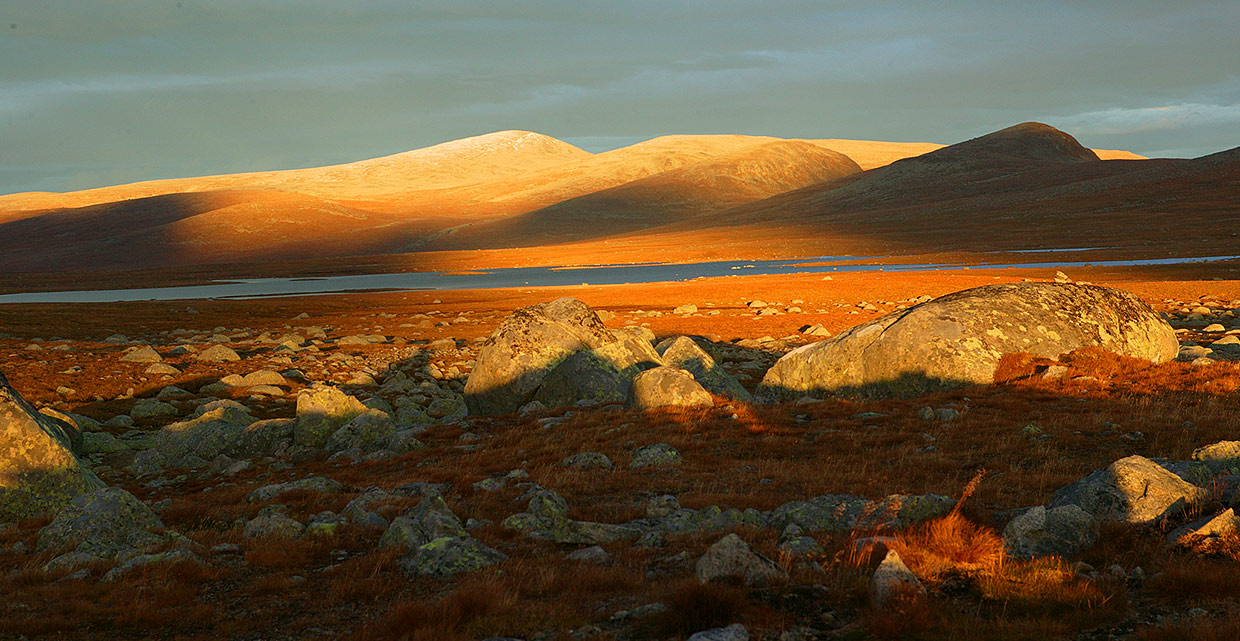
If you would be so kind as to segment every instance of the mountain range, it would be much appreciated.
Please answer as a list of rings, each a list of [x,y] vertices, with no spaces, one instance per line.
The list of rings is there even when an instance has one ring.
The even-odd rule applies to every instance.
[[[1232,228],[1240,211],[1240,148],[1192,160],[1146,159],[1128,152],[1086,149],[1068,134],[1039,123],[1026,123],[953,145],[721,135],[668,135],[596,155],[554,138],[526,131],[504,131],[369,160],[327,167],[152,181],[67,193],[34,192],[0,196],[0,272],[113,271],[408,255],[429,266],[437,255],[476,251],[479,268],[503,254],[511,264],[599,263],[692,258],[1004,251],[1038,248],[1107,247],[1122,255],[1161,255],[1174,250],[1214,254],[1235,244]]]

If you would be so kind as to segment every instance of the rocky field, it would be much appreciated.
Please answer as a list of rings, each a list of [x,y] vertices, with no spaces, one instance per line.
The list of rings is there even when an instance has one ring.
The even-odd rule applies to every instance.
[[[1076,273],[1124,291],[1077,284],[1051,273],[873,274],[734,278],[654,285],[483,292],[426,292],[244,301],[0,307],[0,520],[0,638],[29,639],[715,639],[1225,639],[1240,636],[1240,549],[1235,512],[1240,486],[1240,289],[1233,282]],[[943,295],[992,283],[978,295]]]

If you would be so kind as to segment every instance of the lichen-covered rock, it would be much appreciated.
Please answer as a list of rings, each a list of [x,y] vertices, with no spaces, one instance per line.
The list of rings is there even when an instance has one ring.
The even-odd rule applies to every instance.
[[[1047,556],[1069,558],[1091,546],[1097,539],[1099,527],[1096,519],[1076,505],[1065,505],[1049,510],[1042,506],[1037,506],[1014,518],[1007,524],[1002,534],[1008,555],[1019,560]]]
[[[476,571],[506,560],[507,556],[469,536],[464,536],[437,538],[414,549],[408,554],[399,559],[398,564],[407,573],[419,576],[448,577],[467,572]]]
[[[857,326],[834,337],[793,350],[778,361],[766,375],[758,391],[762,397],[774,400],[825,394],[904,395],[972,384],[991,384],[999,359],[1005,354],[1020,352],[1054,358],[1079,348],[1096,346],[1122,355],[1164,363],[1176,357],[1180,345],[1169,323],[1133,294],[1117,289],[1059,283],[1016,283],[981,287],[950,294]]]
[[[256,420],[247,414],[239,415],[235,410],[225,407],[221,407],[206,412],[196,417],[168,425],[159,431],[154,446],[170,460],[177,460],[187,456],[193,456],[206,460],[210,460],[224,453],[235,451],[236,446],[247,426]]]
[[[254,421],[244,428],[234,444],[231,453],[246,458],[275,455],[290,445],[293,441],[293,436],[295,420],[283,418]]]
[[[294,439],[297,445],[320,448],[324,447],[331,435],[346,424],[369,409],[358,399],[330,386],[317,385],[299,392],[296,406],[297,422],[294,428]]]
[[[793,524],[807,532],[825,531],[834,532],[895,527],[903,527],[945,514],[954,504],[951,498],[940,495],[891,495],[881,500],[873,501],[850,495],[823,495],[814,498],[789,502],[773,510],[768,519],[768,524],[780,530]]]
[[[390,415],[380,410],[370,409],[355,417],[332,434],[327,441],[325,447],[329,451],[335,452],[356,448],[364,452],[371,452],[383,448],[396,432],[396,426]]]
[[[153,398],[146,398],[144,399],[138,399],[131,408],[129,415],[136,420],[155,418],[176,416],[180,413],[175,406],[163,401]]]
[[[568,356],[547,373],[534,395],[534,399],[547,407],[561,407],[571,405],[581,400],[589,400],[598,403],[623,402],[628,396],[630,387],[635,375],[659,364],[658,357],[648,343],[631,340],[605,344],[595,349],[578,351]]]
[[[137,498],[120,488],[102,488],[75,498],[58,513],[53,521],[41,530],[37,546],[39,552],[69,550],[101,559],[112,559],[122,552],[147,547],[164,541],[166,537],[153,531],[164,527],[159,517]]]
[[[633,458],[629,465],[630,469],[639,469],[653,467],[677,466],[682,463],[681,454],[673,447],[666,443],[657,443],[638,448],[634,453]]]
[[[322,493],[334,493],[343,490],[343,484],[335,480],[323,477],[312,476],[284,483],[267,485],[254,490],[247,495],[247,500],[253,502],[273,500],[286,493],[301,490]]]
[[[696,564],[696,576],[703,583],[726,578],[738,578],[749,584],[768,584],[787,579],[787,573],[770,559],[757,553],[735,533],[725,536],[709,548]]]
[[[275,538],[280,539],[294,539],[300,537],[307,530],[304,524],[276,510],[264,510],[257,516],[246,523],[243,529],[243,537],[250,539]]]
[[[199,556],[189,549],[182,547],[163,552],[148,554],[140,554],[128,559],[105,574],[102,579],[103,582],[113,582],[138,569],[155,564],[188,564],[203,567],[207,565]]]
[[[1196,449],[1192,454],[1192,459],[1206,464],[1213,470],[1220,471],[1240,471],[1240,441],[1221,441]]]
[[[102,487],[102,483],[73,452],[81,445],[81,434],[73,426],[38,412],[10,386],[6,378],[0,373],[0,523],[59,510],[73,498]]]
[[[380,547],[395,545],[411,549],[416,548],[437,539],[466,536],[467,534],[460,520],[449,508],[440,495],[436,494],[427,497],[395,519],[380,540]]]
[[[505,319],[479,351],[475,366],[465,386],[465,401],[471,414],[500,414],[514,412],[530,401],[551,370],[574,353],[597,348],[617,340],[589,306],[573,298],[562,298],[554,301],[521,308]]]
[[[1081,480],[1057,490],[1048,506],[1052,509],[1067,505],[1076,505],[1100,521],[1136,524],[1148,524],[1176,514],[1204,498],[1207,493],[1150,460],[1138,455],[1134,455],[1119,460],[1105,468],[1094,471]]]
[[[561,461],[562,466],[580,469],[596,469],[610,471],[614,470],[614,465],[610,459],[605,454],[594,452],[580,452],[569,456]]]
[[[628,406],[637,409],[651,409],[670,406],[691,407],[713,407],[713,396],[696,381],[691,373],[677,367],[661,366],[640,373],[633,379],[630,393],[627,402]]]
[[[686,336],[680,336],[660,342],[656,349],[666,365],[680,368],[688,371],[701,386],[710,392],[736,401],[747,402],[752,401],[752,396],[734,377],[717,364],[715,360],[692,339]]]

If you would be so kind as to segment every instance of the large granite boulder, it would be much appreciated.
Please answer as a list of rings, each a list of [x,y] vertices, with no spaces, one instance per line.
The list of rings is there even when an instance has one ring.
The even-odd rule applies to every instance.
[[[297,422],[294,427],[293,433],[296,444],[308,447],[323,448],[336,431],[369,410],[360,400],[328,385],[317,385],[299,392],[296,405]]]
[[[678,336],[661,342],[655,347],[666,365],[681,368],[691,373],[696,381],[709,392],[734,400],[744,402],[753,401],[750,393],[730,374],[717,364],[713,357],[692,339],[686,336]]]
[[[158,516],[137,498],[120,488],[103,488],[75,498],[60,511],[52,522],[41,530],[37,546],[38,551],[71,551],[79,555],[80,559],[113,559],[125,551],[146,548],[163,542],[167,537],[162,531],[163,525]]]
[[[59,510],[75,497],[103,487],[102,483],[74,453],[75,442],[80,445],[82,436],[72,425],[37,412],[0,374],[0,523]]]
[[[1137,455],[1132,455],[1093,472],[1082,479],[1056,491],[1047,507],[1052,511],[1062,506],[1075,505],[1101,522],[1116,522],[1141,525],[1157,522],[1186,510],[1189,506],[1206,498],[1206,491],[1185,481],[1176,475],[1148,459]]]
[[[574,352],[548,372],[534,395],[534,399],[549,407],[559,407],[571,405],[581,400],[589,400],[598,403],[623,402],[628,395],[634,377],[641,372],[657,366],[661,363],[657,354],[647,341],[627,339],[602,345],[598,348]]]
[[[710,393],[696,381],[691,373],[678,367],[662,366],[638,374],[633,380],[627,406],[637,409],[652,409],[671,406],[692,407],[712,407],[714,402]]]
[[[518,309],[503,322],[481,348],[464,390],[465,402],[471,414],[497,414],[514,412],[535,398],[546,381],[547,389],[542,396],[558,405],[579,392],[579,387],[600,387],[605,398],[621,377],[614,375],[613,368],[629,379],[643,368],[645,360],[660,364],[657,354],[646,344],[645,350],[635,341],[622,339],[609,330],[589,306],[574,298],[563,298]],[[579,356],[552,378],[551,373],[572,356],[585,351],[590,356]],[[574,377],[584,373],[587,377],[575,386]]]
[[[1121,290],[1064,283],[1015,283],[980,287],[950,294],[863,324],[828,339],[793,350],[778,361],[763,379],[758,394],[773,401],[806,395],[849,394],[888,396],[917,394],[938,389],[991,383],[999,360],[1005,354],[1022,352],[1053,358],[1079,348],[1096,347],[1127,356],[1163,362],[1176,358],[1179,345],[1172,327],[1137,296]]]

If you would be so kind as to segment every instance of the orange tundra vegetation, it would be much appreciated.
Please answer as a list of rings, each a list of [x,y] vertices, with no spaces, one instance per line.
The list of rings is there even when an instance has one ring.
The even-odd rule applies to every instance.
[[[681,639],[702,628],[743,622],[753,638],[777,638],[781,631],[806,625],[841,638],[1009,639],[1086,638],[1235,638],[1227,614],[1240,608],[1240,576],[1233,539],[1221,538],[1198,550],[1167,546],[1164,532],[1110,526],[1095,545],[1071,560],[1018,561],[1005,556],[998,533],[1014,509],[1046,503],[1055,490],[1128,454],[1184,460],[1201,445],[1234,438],[1240,407],[1240,368],[1234,362],[1153,364],[1083,349],[1053,361],[1015,354],[1004,359],[993,384],[911,398],[752,405],[718,399],[714,408],[635,411],[617,406],[484,417],[439,425],[417,437],[428,446],[382,460],[271,459],[226,478],[178,468],[138,478],[122,473],[125,453],[104,455],[101,476],[158,509],[164,525],[191,539],[208,565],[151,566],[110,583],[42,570],[54,552],[33,552],[48,518],[28,519],[0,532],[0,639],[272,638],[272,630],[296,631],[305,638],[473,640],[494,636],[559,639],[655,602],[667,608],[628,627],[634,639]],[[134,401],[171,384],[193,391],[230,373],[246,374],[254,364],[175,362],[183,373],[162,378],[117,360],[123,347],[100,340],[113,333],[149,337],[188,326],[284,334],[303,322],[331,327],[334,336],[382,332],[407,343],[322,347],[323,377],[344,387],[350,371],[398,350],[419,353],[427,341],[451,337],[468,344],[490,333],[513,308],[571,293],[619,316],[612,326],[647,323],[656,336],[710,332],[720,341],[796,336],[799,325],[821,323],[835,333],[879,314],[856,309],[857,300],[891,301],[1050,274],[970,271],[952,274],[841,275],[825,283],[820,275],[632,286],[476,292],[420,292],[252,301],[193,301],[197,314],[184,313],[185,303],[136,303],[113,306],[8,306],[0,309],[0,348],[10,380],[35,403],[102,419],[126,412]],[[824,549],[814,568],[779,554],[779,532],[740,525],[733,529],[759,553],[783,562],[791,578],[773,585],[698,584],[692,565],[725,531],[667,536],[664,548],[636,548],[629,542],[603,544],[610,560],[596,566],[562,558],[571,548],[526,537],[499,524],[526,506],[513,483],[489,492],[472,484],[517,470],[567,499],[569,518],[616,524],[644,516],[650,497],[672,493],[685,508],[772,509],[791,501],[837,492],[876,499],[895,493],[965,497],[947,516],[902,530],[809,533]],[[240,524],[276,502],[300,523],[325,510],[337,512],[371,485],[390,490],[413,481],[451,484],[445,500],[455,514],[478,520],[469,535],[507,555],[507,561],[454,579],[409,578],[394,564],[398,551],[377,546],[383,528],[348,525],[331,537],[279,541],[244,538]],[[874,611],[866,588],[876,559],[857,553],[856,539],[883,535],[930,588],[930,597],[901,612]],[[1175,311],[1161,298],[1240,297],[1235,281],[1156,280],[1157,272],[1111,276],[1164,311]],[[290,492],[270,501],[246,501],[252,489],[315,474],[346,484],[341,493]],[[678,449],[682,465],[654,470],[629,470],[635,448],[660,441]],[[805,314],[755,318],[743,301],[760,297],[772,301],[808,298]],[[234,394],[260,418],[293,416],[293,403]],[[667,311],[686,300],[721,313],[712,317],[635,317],[634,309]],[[586,451],[605,454],[616,466],[610,473],[564,467],[565,456]],[[395,496],[370,507],[388,520],[419,502],[416,497]],[[948,423],[919,419],[922,406],[957,409],[960,417]],[[102,426],[112,436],[158,429],[160,421],[146,418],[135,427]],[[433,314],[427,327],[398,327],[419,314]],[[486,434],[486,447],[468,447],[467,433]],[[1052,364],[1066,369],[1059,379],[1039,375]],[[1189,616],[1190,608],[1203,608],[1210,626]],[[90,567],[97,578],[115,562]],[[593,638],[621,638],[602,627]],[[1129,573],[1123,578],[1109,574],[1113,564]],[[62,374],[76,365],[87,374]],[[1147,579],[1130,578],[1139,566]]]

